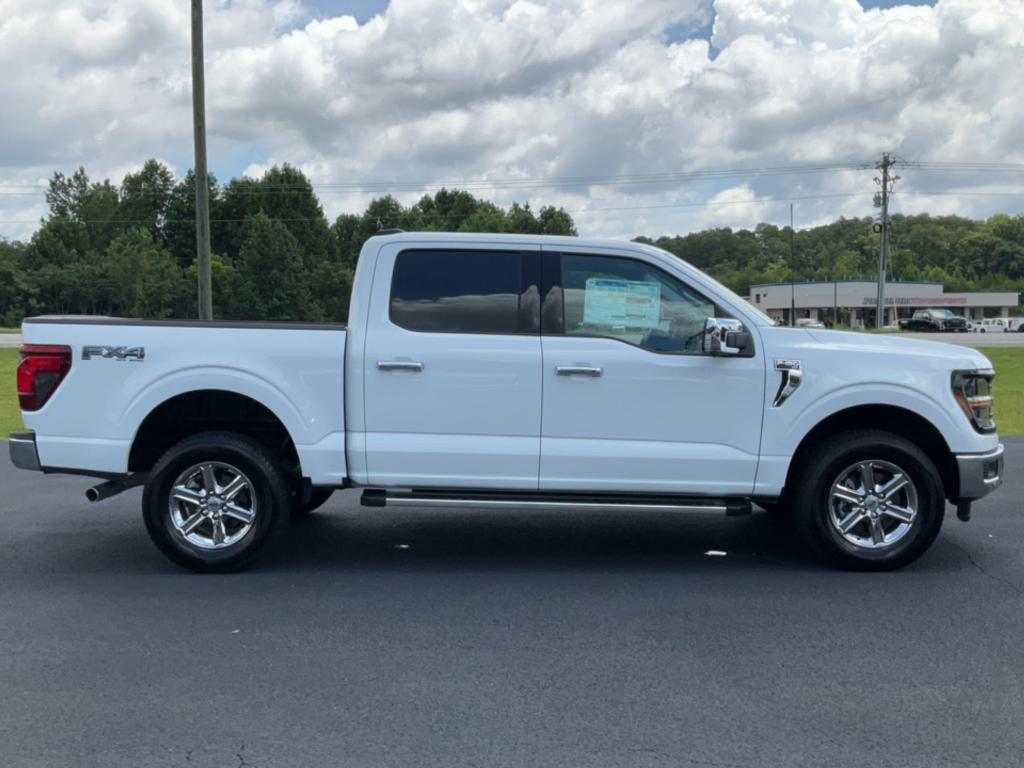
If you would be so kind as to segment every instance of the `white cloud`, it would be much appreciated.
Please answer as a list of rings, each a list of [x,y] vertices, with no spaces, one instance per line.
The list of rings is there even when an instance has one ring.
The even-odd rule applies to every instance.
[[[457,181],[461,179],[612,176],[727,167],[749,168],[870,159],[885,148],[907,158],[1024,163],[1024,102],[1018,96],[1024,77],[1024,5],[1017,0],[939,0],[936,6],[864,11],[856,0],[714,0],[635,0],[393,0],[385,13],[360,25],[353,17],[317,18],[295,0],[207,0],[207,95],[211,166],[221,178],[287,161],[304,168],[319,183],[392,180]],[[0,0],[0,69],[14,75],[0,80],[5,119],[0,127],[0,184],[30,184],[83,163],[94,176],[113,176],[151,156],[166,157],[180,170],[191,164],[188,4],[174,0],[122,0],[73,3],[50,0]],[[872,212],[870,171],[666,184],[645,183],[490,190],[498,202],[556,203],[574,211],[582,233],[624,236],[681,232],[708,225],[752,226],[761,217],[788,220],[788,197],[813,198],[796,201],[798,225]],[[899,208],[982,215],[1024,206],[1024,197],[915,195],[952,189],[979,190],[995,182],[984,174],[934,174],[910,168],[898,188]],[[0,221],[38,216],[40,198],[0,195]],[[713,50],[706,39],[672,42],[666,31],[703,21],[714,10]],[[372,194],[323,192],[329,214],[361,208]],[[0,234],[24,237],[33,227],[0,223]],[[1019,177],[1003,177],[1000,189],[1022,190]],[[706,200],[727,205],[692,206]]]

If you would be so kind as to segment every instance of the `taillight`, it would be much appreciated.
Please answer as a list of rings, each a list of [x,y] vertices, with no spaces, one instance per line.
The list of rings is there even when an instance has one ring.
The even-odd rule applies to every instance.
[[[67,374],[71,367],[72,355],[70,347],[61,345],[41,345],[25,344],[20,351],[20,361],[17,371],[17,387],[20,406],[23,411],[35,411],[40,409],[52,395]]]
[[[965,414],[977,431],[987,433],[995,431],[993,412],[992,383],[995,375],[993,370],[982,370],[980,371],[954,371],[952,378],[952,388],[954,397]]]

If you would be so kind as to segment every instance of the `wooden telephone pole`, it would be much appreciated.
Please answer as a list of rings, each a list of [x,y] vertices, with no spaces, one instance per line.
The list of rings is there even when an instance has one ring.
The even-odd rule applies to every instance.
[[[885,302],[885,283],[889,258],[889,235],[890,231],[889,208],[890,196],[892,187],[900,177],[890,173],[896,162],[888,153],[883,153],[883,159],[875,166],[881,173],[881,177],[874,180],[881,186],[881,192],[875,196],[876,206],[881,207],[880,223],[877,230],[880,234],[879,267],[877,294],[876,327],[880,329],[885,326],[886,307]]]
[[[192,82],[195,167],[196,231],[198,290],[198,311],[200,320],[212,320],[212,291],[210,257],[210,227],[205,118],[205,97],[203,43],[203,13],[202,0],[191,0],[191,28]]]

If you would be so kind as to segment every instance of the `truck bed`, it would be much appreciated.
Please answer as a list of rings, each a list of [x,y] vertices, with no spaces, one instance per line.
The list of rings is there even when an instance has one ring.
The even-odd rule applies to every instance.
[[[269,409],[289,431],[305,475],[317,484],[340,484],[346,477],[343,394],[346,327],[338,324],[197,321],[185,320],[137,320],[105,317],[47,316],[27,319],[22,327],[25,345],[65,345],[71,348],[73,363],[65,379],[42,409],[24,414],[25,425],[35,432],[41,466],[114,474],[126,472],[133,439],[147,416],[163,403],[186,393],[209,390],[237,393]]]

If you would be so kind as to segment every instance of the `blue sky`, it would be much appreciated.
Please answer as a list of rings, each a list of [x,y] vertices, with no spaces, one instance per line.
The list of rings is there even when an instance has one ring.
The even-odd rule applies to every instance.
[[[866,9],[879,8],[890,8],[897,5],[935,5],[934,0],[859,0],[861,5]]]
[[[322,16],[335,16],[345,14],[351,14],[361,23],[386,9],[389,0],[306,0],[306,5],[316,10]],[[921,5],[934,5],[934,0],[859,0],[862,6],[866,8],[889,8],[900,4]]]
[[[385,10],[388,4],[388,0],[306,0],[305,5],[319,12],[319,14],[328,17],[346,14],[352,15],[361,23]]]

